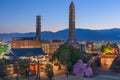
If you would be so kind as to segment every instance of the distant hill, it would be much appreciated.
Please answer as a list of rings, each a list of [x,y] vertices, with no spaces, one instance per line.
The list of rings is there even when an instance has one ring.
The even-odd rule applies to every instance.
[[[115,41],[113,40],[117,41],[120,40],[120,29],[118,28],[114,28],[112,29],[98,30],[83,29],[76,29],[76,39],[79,41],[102,41],[100,40],[109,41]],[[58,39],[67,40],[68,38],[68,29],[66,29],[56,32],[45,31],[41,33],[42,39],[43,40],[49,40]],[[35,32],[31,32],[29,33],[16,33],[4,34],[0,34],[0,38],[4,39],[2,40],[5,41],[9,41],[14,37],[33,37],[35,36]]]

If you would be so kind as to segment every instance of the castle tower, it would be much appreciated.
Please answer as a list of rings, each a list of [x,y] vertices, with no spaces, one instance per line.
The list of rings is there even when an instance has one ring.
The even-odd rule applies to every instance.
[[[36,16],[36,40],[41,40],[41,17],[40,16]]]
[[[75,7],[73,2],[71,2],[69,9],[69,35],[67,43],[70,44],[75,44],[76,43],[75,34]]]

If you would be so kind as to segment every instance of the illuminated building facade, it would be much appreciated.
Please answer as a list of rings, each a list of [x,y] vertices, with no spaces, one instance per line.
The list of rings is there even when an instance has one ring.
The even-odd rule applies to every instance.
[[[58,49],[60,44],[54,43],[42,43],[42,48],[44,52],[48,54],[49,53],[53,53]]]
[[[41,42],[37,40],[12,40],[11,44],[11,48],[41,48]]]
[[[63,44],[63,42],[52,42],[48,41],[50,42],[36,40],[15,40],[15,39],[11,41],[11,47],[12,49],[17,48],[42,48],[45,53],[50,54],[48,53],[53,53],[58,49],[61,44]]]

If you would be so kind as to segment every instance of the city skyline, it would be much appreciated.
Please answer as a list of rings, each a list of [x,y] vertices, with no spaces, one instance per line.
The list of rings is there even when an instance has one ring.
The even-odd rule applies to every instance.
[[[69,8],[69,4],[73,1],[76,7],[75,6],[76,12],[76,28],[93,29],[103,29],[116,28],[120,28],[120,9],[119,11],[120,5],[120,1],[118,0],[78,0],[50,0],[52,1],[46,0],[35,0],[37,1],[31,0],[0,0],[0,11],[1,9],[0,18],[0,33],[4,33],[19,32],[23,33],[30,32],[35,32],[36,22],[36,16],[40,15],[41,17],[41,30],[44,31],[51,31],[55,32],[64,29],[69,28]]]

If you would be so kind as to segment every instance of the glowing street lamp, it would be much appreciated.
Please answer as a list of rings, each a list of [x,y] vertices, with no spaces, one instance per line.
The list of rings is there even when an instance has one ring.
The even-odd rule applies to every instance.
[[[19,80],[18,75],[18,62],[17,61],[15,62],[16,66],[16,71],[17,73],[16,80]]]
[[[38,56],[37,58],[38,62],[38,66],[37,77],[38,80],[42,80],[40,78],[40,57]]]

